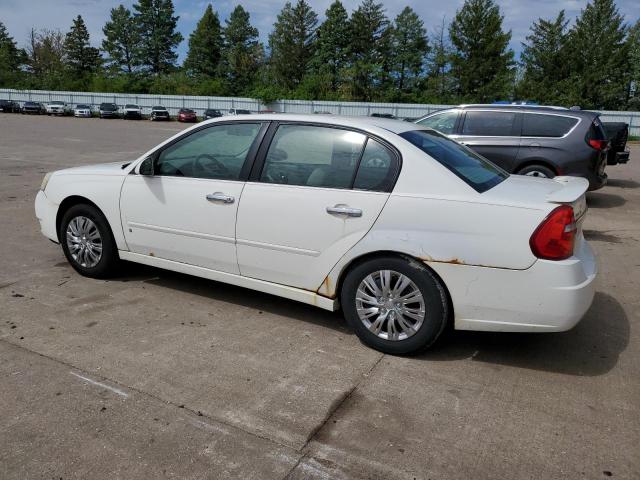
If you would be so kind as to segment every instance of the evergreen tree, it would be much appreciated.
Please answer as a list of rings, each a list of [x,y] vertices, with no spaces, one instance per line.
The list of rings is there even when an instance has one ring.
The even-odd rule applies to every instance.
[[[452,53],[445,26],[445,19],[443,16],[442,23],[436,30],[432,37],[431,43],[432,47],[427,60],[427,67],[428,73],[425,84],[424,100],[428,102],[441,103],[455,103],[452,91],[451,65],[450,63]]]
[[[640,20],[638,20],[634,26],[630,29],[627,42],[629,46],[630,73],[629,84],[628,105],[629,110],[640,111]]]
[[[5,86],[9,87],[14,85],[19,79],[21,73],[19,70],[21,66],[26,60],[24,51],[18,48],[12,37],[8,33],[4,25],[0,21],[0,64],[3,68],[0,68],[0,86]]]
[[[140,34],[133,16],[129,10],[122,5],[111,9],[110,19],[103,28],[105,38],[102,43],[102,50],[108,55],[107,62],[112,69],[122,70],[131,74],[138,65],[138,57],[140,46]]]
[[[101,61],[99,50],[91,46],[89,40],[90,40],[89,33],[82,18],[79,14],[73,21],[70,31],[66,34],[64,42],[65,53],[65,62],[70,71],[77,76],[83,76],[95,72],[100,65]]]
[[[584,108],[603,109],[616,109],[624,104],[627,96],[629,72],[629,44],[625,41],[628,29],[613,0],[593,0],[582,11],[569,35],[569,53],[572,67],[571,76],[571,103],[578,104]]]
[[[362,4],[353,12],[350,22],[351,32],[350,57],[351,65],[351,79],[352,98],[359,100],[371,100],[374,95],[374,89],[383,83],[386,69],[388,69],[385,63],[389,61],[389,54],[388,50],[390,34],[389,21],[385,14],[381,3],[377,3],[373,0],[363,0]]]
[[[391,56],[394,60],[393,71],[395,82],[395,87],[400,94],[410,91],[415,88],[416,84],[423,72],[426,59],[429,49],[427,37],[423,22],[411,7],[405,7],[403,11],[395,18],[392,33],[392,47]]]
[[[313,53],[317,21],[317,15],[305,0],[298,0],[294,6],[287,2],[277,18],[273,31],[269,37],[269,45],[271,53],[269,64],[273,78],[277,84],[287,89],[294,89],[300,84],[306,72]]]
[[[518,92],[520,97],[546,104],[566,104],[569,100],[566,93],[570,61],[567,50],[567,27],[568,23],[563,9],[554,20],[548,20],[540,19],[531,26],[531,34],[526,37],[526,43],[522,43],[521,64],[523,71],[523,76],[518,87]]]
[[[316,46],[311,64],[314,72],[321,77],[326,80],[326,86],[329,91],[335,92],[340,88],[341,74],[347,64],[350,35],[348,14],[340,0],[335,0],[325,12],[326,19],[319,27],[316,32]]]
[[[263,47],[258,41],[258,30],[250,24],[250,14],[239,4],[232,12],[227,20],[223,33],[222,63],[221,68],[223,76],[228,86],[228,91],[235,95],[246,92],[253,82],[256,76],[263,57]]]
[[[174,16],[174,8],[172,0],[140,0],[133,7],[136,13],[134,15],[141,39],[140,48],[140,56],[141,64],[155,74],[171,71],[175,65],[177,54],[174,50],[183,39],[182,35],[176,31],[178,16]]]
[[[184,63],[184,68],[189,72],[199,75],[213,77],[218,73],[221,56],[222,44],[222,33],[218,15],[209,3],[195,30],[190,36],[189,41],[189,49],[187,57]]]
[[[29,43],[27,47],[27,64],[30,71],[33,75],[31,83],[35,88],[50,89],[60,88],[63,81],[65,48],[64,45],[65,36],[58,30],[42,30],[38,31],[31,29],[29,37]]]
[[[508,47],[512,32],[504,32],[502,28],[503,17],[497,4],[492,0],[466,0],[462,8],[457,11],[454,19],[449,28],[449,34],[455,50],[452,56],[452,75],[456,82],[459,95],[466,99],[477,102],[486,102],[508,97],[512,90],[513,68],[513,53]]]

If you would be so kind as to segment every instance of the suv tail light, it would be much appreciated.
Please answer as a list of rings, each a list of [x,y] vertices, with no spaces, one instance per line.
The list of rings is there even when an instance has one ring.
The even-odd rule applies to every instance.
[[[597,150],[602,151],[606,150],[608,146],[608,141],[606,140],[592,139],[588,139],[588,144],[593,148]]]
[[[533,253],[538,258],[550,260],[562,260],[570,257],[573,253],[575,237],[577,229],[574,216],[573,208],[566,205],[562,205],[553,210],[535,230],[530,239],[530,246]]]

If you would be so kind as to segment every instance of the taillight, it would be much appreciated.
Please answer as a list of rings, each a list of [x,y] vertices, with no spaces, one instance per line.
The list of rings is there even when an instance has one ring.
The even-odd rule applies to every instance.
[[[573,253],[575,236],[577,229],[574,216],[573,208],[566,205],[562,205],[553,210],[537,228],[532,235],[530,239],[530,246],[533,253],[538,258],[550,260],[562,260],[570,257]]]
[[[608,140],[588,139],[588,144],[593,148],[600,151],[606,150],[608,146]]]

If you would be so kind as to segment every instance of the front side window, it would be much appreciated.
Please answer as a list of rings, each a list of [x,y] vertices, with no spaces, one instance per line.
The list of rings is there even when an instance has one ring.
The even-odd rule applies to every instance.
[[[509,136],[513,135],[513,129],[517,113],[513,112],[485,111],[467,111],[462,130],[462,135],[479,136]]]
[[[276,132],[268,150],[260,178],[260,182],[305,186],[336,188],[350,188],[367,136],[360,133],[336,128],[302,125],[281,125]]]
[[[522,129],[522,136],[527,137],[561,137],[567,134],[577,123],[578,119],[571,117],[556,115],[540,114],[528,113],[524,115]]]
[[[249,151],[261,127],[261,123],[234,123],[230,124],[212,126],[195,132],[180,140],[163,150],[157,158],[154,169],[155,175],[230,180],[240,180],[241,171]]]
[[[438,113],[417,122],[419,124],[426,127],[434,129],[444,134],[449,135],[454,133],[455,124],[458,116],[458,111],[445,111],[447,112]]]
[[[502,182],[509,175],[505,171],[466,147],[437,132],[429,130],[418,130],[401,133],[400,136],[404,138],[454,173],[477,191],[481,193]]]

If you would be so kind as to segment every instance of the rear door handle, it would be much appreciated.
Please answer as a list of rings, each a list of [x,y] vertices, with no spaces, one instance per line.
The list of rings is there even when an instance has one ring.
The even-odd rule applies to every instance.
[[[363,213],[361,209],[349,207],[345,205],[339,204],[332,207],[327,207],[326,209],[327,213],[337,215],[343,215],[351,217],[361,217]]]
[[[234,202],[234,197],[232,196],[227,195],[221,192],[214,192],[216,193],[208,194],[206,195],[206,199],[209,201],[230,204]]]

